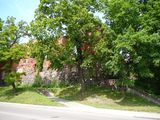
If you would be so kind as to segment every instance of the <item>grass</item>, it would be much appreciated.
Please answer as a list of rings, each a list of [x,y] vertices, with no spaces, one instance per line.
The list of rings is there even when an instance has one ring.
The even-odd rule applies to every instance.
[[[56,106],[62,106],[62,105],[52,100],[50,100],[44,96],[39,94],[35,88],[27,87],[26,88],[22,87],[17,88],[16,92],[13,91],[11,87],[0,87],[0,102],[6,102],[19,103],[28,104],[41,105]]]
[[[57,86],[59,87],[49,88],[42,88],[44,89],[48,89],[53,92],[55,96],[65,99],[70,100],[76,101],[81,103],[99,108],[116,109],[123,110],[136,111],[155,112],[160,113],[160,106],[159,106],[140,97],[132,94],[120,91],[113,91],[109,89],[92,86],[93,87],[88,87],[83,96],[80,94],[80,90],[79,86],[67,86],[69,87],[63,86]],[[10,102],[17,103],[32,104],[41,105],[58,106],[62,106],[62,105],[54,101],[48,99],[44,96],[38,93],[36,88],[30,87],[21,87],[17,88],[16,92],[12,92],[14,91],[9,87],[0,87],[0,102]]]
[[[65,87],[52,89],[52,92],[58,97],[70,100],[72,100],[80,102],[80,103],[92,106],[99,108],[116,109],[123,110],[136,111],[155,112],[160,113],[160,106],[157,105],[142,98],[133,94],[120,91],[113,91],[109,89],[97,87],[89,87],[86,91],[82,97],[79,91],[79,87],[69,86],[71,87]]]

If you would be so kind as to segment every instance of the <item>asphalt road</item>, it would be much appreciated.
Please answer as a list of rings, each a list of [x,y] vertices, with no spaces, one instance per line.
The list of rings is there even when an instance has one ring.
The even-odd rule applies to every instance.
[[[97,109],[89,111],[87,110],[82,110],[64,107],[56,107],[33,105],[20,104],[8,103],[0,102],[0,120],[160,120],[160,114],[155,114],[139,112],[133,112],[114,110],[107,110]]]

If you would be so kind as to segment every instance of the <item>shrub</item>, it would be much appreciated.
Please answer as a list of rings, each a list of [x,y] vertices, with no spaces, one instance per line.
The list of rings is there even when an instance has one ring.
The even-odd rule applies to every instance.
[[[21,75],[23,75],[23,73],[11,72],[7,74],[4,79],[5,81],[8,85],[12,85],[13,89],[16,89],[16,85],[19,85],[21,82]]]
[[[49,87],[58,88],[60,85],[60,81],[55,79],[53,80],[52,80],[50,85],[47,86]]]
[[[38,75],[36,76],[35,77],[33,87],[42,87],[44,83],[43,82],[42,78]]]

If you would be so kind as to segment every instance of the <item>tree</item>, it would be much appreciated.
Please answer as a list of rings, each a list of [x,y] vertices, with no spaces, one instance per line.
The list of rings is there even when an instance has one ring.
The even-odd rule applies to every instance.
[[[106,9],[104,10],[105,12],[105,16],[107,23],[116,34],[115,33],[116,37],[113,40],[113,44],[114,44],[113,48],[114,54],[111,55],[111,60],[107,62],[106,63],[106,67],[108,67],[115,75],[119,76],[120,80],[121,78],[123,83],[124,79],[128,85],[129,81],[132,83],[134,82],[144,84],[146,84],[146,86],[151,86],[151,83],[159,83],[157,78],[160,76],[157,74],[159,71],[159,35],[159,6],[160,2],[157,0],[143,0],[139,1],[135,0],[127,0],[129,1],[123,0],[118,1],[114,0],[109,0],[111,1],[103,1]],[[138,80],[135,81],[129,78],[133,78]],[[152,87],[154,86],[158,86],[156,85],[152,85]],[[147,87],[147,89],[152,89],[148,87]],[[146,82],[149,81],[151,82]]]
[[[48,0],[42,0],[36,12],[35,20],[31,24],[31,28],[33,36],[37,39],[38,47],[41,49],[37,49],[37,53],[41,53],[39,57],[37,54],[37,58],[42,62],[46,56],[52,63],[52,67],[56,69],[60,69],[66,65],[76,65],[78,70],[78,74],[81,85],[81,90],[84,91],[86,81],[93,76],[97,78],[101,76],[106,76],[118,78],[120,83],[128,85],[132,83],[132,86],[137,78],[139,82],[143,78],[151,79],[155,78],[157,79],[159,75],[157,74],[159,70],[159,24],[158,20],[159,16],[159,8],[158,10],[159,0],[152,1],[154,0],[118,0],[120,1],[114,0],[98,0],[94,1],[90,0],[56,0],[52,1]],[[106,23],[102,23],[99,19],[94,16],[94,12],[101,12],[105,15]],[[58,44],[59,39],[64,38],[65,44]],[[147,52],[145,51],[150,50]]]
[[[107,26],[102,23],[99,19],[94,17],[94,12],[98,10],[97,9],[98,1],[86,0],[76,0],[72,1],[68,0],[62,0],[60,1],[56,0],[52,1],[46,0],[42,0],[36,12],[36,16],[35,19],[36,20],[31,23],[31,28],[34,36],[38,41],[38,42],[42,43],[43,48],[48,52],[44,53],[51,62],[54,68],[58,67],[62,67],[66,64],[70,64],[75,65],[77,66],[78,74],[81,85],[81,91],[84,91],[85,87],[85,82],[86,82],[84,74],[84,69],[88,69],[89,67],[93,68],[95,67],[91,67],[95,62],[96,51],[98,51],[98,47],[97,49],[96,46],[97,44],[104,43],[103,48],[106,47],[107,42],[105,41],[106,36],[105,34]],[[61,37],[64,37],[66,42],[65,46],[61,45],[58,45],[57,42]]]
[[[12,73],[11,72],[15,71],[15,66],[17,61],[18,62],[20,58],[22,58],[24,56],[25,52],[24,46],[19,44],[19,39],[20,41],[21,37],[25,36],[26,32],[27,25],[26,22],[22,21],[21,21],[16,24],[15,22],[15,18],[13,17],[8,17],[6,21],[1,22],[0,41],[0,62],[4,63],[3,68],[6,73],[6,76],[8,73],[9,77]],[[15,89],[15,83],[16,79],[15,79],[10,82],[7,82],[12,85],[13,89]],[[15,78],[14,76],[13,78]]]

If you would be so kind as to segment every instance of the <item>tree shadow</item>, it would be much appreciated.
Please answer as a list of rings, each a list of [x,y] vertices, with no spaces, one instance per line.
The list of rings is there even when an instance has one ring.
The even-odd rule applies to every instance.
[[[70,87],[67,87],[60,91],[59,95],[58,96],[58,97],[69,100],[75,100],[73,101],[77,100],[81,100],[82,98],[80,94],[80,89],[79,91],[77,87],[72,87],[74,86]]]
[[[109,98],[114,100],[121,99],[124,97],[124,93],[123,95],[122,92],[118,91],[114,91],[108,88],[107,89],[102,87],[90,87],[86,88],[85,93],[84,91],[83,95],[81,94],[80,89],[77,88],[77,87],[71,86],[73,87],[68,87],[64,89],[60,92],[58,97],[70,100],[76,100],[81,101],[88,97],[100,96],[102,95]]]
[[[146,107],[150,106],[155,107],[153,106],[160,107],[160,105],[158,105],[145,99],[140,97],[136,95],[134,95],[130,93],[125,93],[125,94],[124,98],[120,101],[116,102],[118,104],[122,106],[131,106],[132,108],[132,106],[136,107],[140,106],[138,107],[143,107],[141,106],[145,107],[146,105]]]
[[[84,93],[82,97],[80,90],[75,87],[68,87],[64,89],[60,92],[58,97],[69,100],[79,101],[83,101],[85,99],[89,97],[95,98],[97,96],[103,96],[104,98],[111,99],[115,102],[113,103],[120,105],[118,106],[126,107],[124,106],[131,107],[146,107],[144,106],[160,107],[160,105],[155,104],[145,99],[127,92],[118,90],[112,90],[108,88],[101,87],[97,87],[91,86],[93,87],[88,87]]]
[[[0,95],[0,97],[4,98],[6,101],[10,101],[8,100],[12,99],[17,96],[27,91],[32,91],[35,89],[28,87],[29,88],[25,87],[19,87],[15,89],[17,90],[13,90],[11,87],[0,87],[0,92],[1,90]]]

